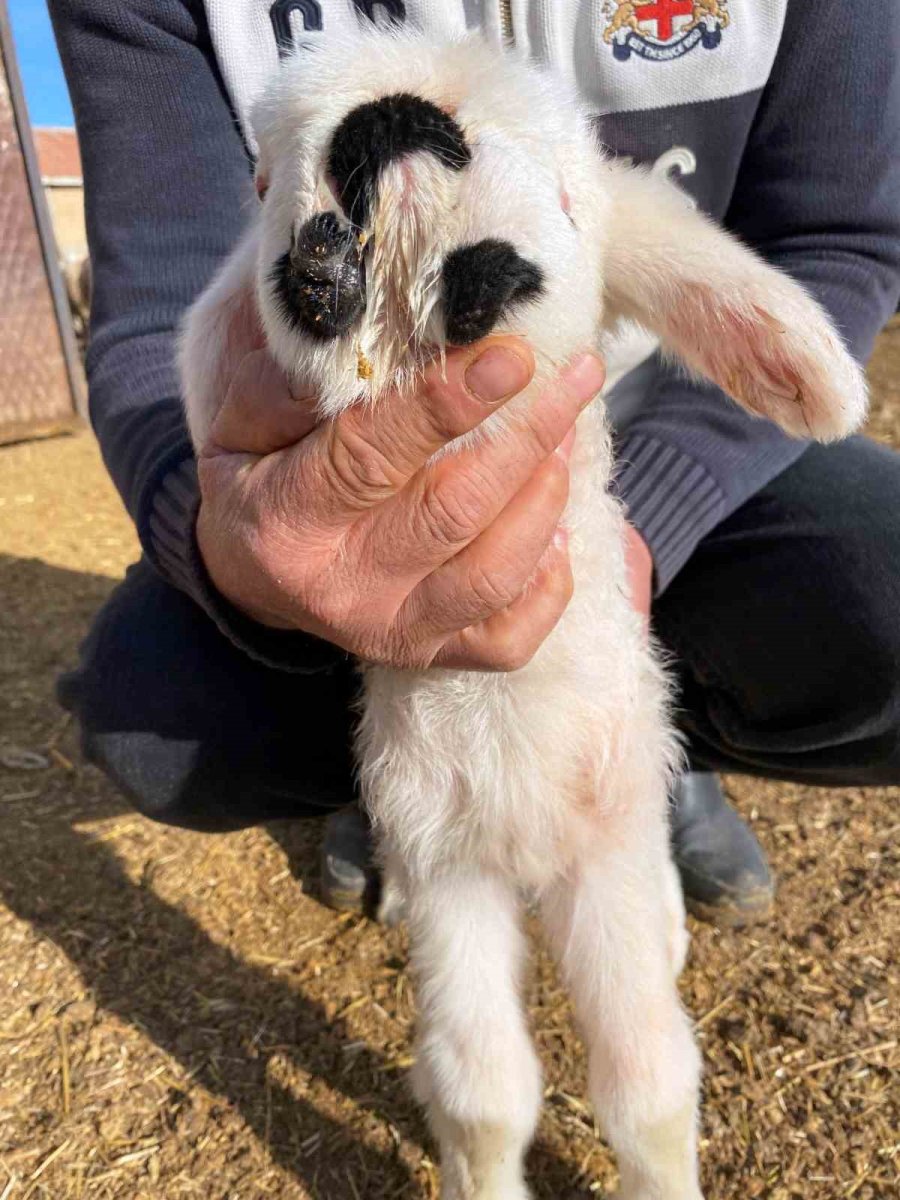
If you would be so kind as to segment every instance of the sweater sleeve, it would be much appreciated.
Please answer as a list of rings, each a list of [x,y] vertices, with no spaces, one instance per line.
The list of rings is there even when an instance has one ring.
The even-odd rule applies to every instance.
[[[789,0],[782,40],[769,82],[762,94],[724,224],[769,261],[805,285],[831,315],[851,352],[861,362],[869,356],[877,333],[896,308],[900,285],[900,7],[895,0],[871,0],[852,22],[841,0],[818,0],[813,14],[798,0]],[[806,444],[788,438],[772,424],[750,418],[712,386],[688,382],[673,369],[661,368],[652,391],[621,435],[617,486],[634,524],[648,544],[654,559],[657,595],[665,589],[707,533],[801,455]]]
[[[136,525],[145,554],[166,579],[193,597],[235,643],[260,660],[289,669],[308,670],[330,662],[338,652],[306,634],[269,630],[245,617],[218,593],[207,576],[194,536],[199,497],[195,462],[182,411],[175,362],[175,340],[179,319],[238,239],[248,205],[255,203],[247,154],[216,64],[203,5],[199,0],[50,0],[51,15],[74,107],[84,169],[87,222],[93,281],[90,343],[86,361],[91,419],[108,469]]]

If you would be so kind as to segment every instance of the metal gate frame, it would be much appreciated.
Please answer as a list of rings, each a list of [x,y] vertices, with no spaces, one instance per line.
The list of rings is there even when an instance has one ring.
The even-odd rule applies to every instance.
[[[77,347],[67,293],[58,262],[56,243],[32,137],[25,99],[16,59],[11,27],[6,0],[0,0],[0,53],[12,106],[13,119],[21,150],[32,208],[57,328],[59,334],[71,401],[71,415],[38,422],[31,429],[26,421],[20,428],[15,425],[3,432],[0,442],[44,436],[73,429],[87,419],[87,405],[83,371]]]

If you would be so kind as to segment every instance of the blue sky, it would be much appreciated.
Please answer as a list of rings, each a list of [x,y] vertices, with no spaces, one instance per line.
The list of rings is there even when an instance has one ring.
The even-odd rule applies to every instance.
[[[69,126],[73,124],[73,117],[62,70],[57,53],[45,0],[8,0],[8,4],[20,73],[22,77],[30,118],[33,125]]]

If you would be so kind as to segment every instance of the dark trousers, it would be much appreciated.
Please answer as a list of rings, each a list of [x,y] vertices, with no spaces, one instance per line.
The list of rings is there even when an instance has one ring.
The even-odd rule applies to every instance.
[[[860,437],[834,447],[814,447],[707,536],[653,610],[655,630],[674,658],[680,686],[679,718],[694,766],[824,785],[900,784],[900,456]],[[86,754],[118,784],[142,812],[161,821],[202,829],[228,829],[278,818],[318,815],[345,803],[353,794],[350,744],[353,667],[337,656],[333,670],[304,676],[261,667],[231,645],[192,601],[162,581],[148,564],[134,566],[96,619],[77,669],[61,681],[60,698],[80,719]]]

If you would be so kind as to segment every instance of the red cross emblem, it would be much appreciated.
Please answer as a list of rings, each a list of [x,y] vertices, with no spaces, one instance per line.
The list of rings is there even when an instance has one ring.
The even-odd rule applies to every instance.
[[[651,0],[651,2],[639,5],[636,11],[637,20],[642,24],[652,20],[656,22],[657,31],[656,35],[659,41],[667,41],[672,38],[674,32],[673,19],[679,16],[692,16],[694,6],[692,0]]]
[[[610,46],[614,59],[620,63],[627,63],[633,55],[648,62],[671,63],[701,46],[707,51],[714,51],[721,45],[723,33],[732,24],[728,9],[729,0],[605,0],[603,9],[606,19],[602,40]]]

